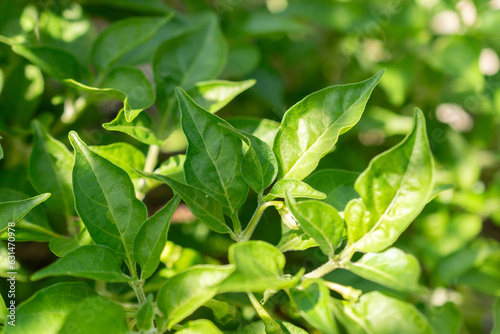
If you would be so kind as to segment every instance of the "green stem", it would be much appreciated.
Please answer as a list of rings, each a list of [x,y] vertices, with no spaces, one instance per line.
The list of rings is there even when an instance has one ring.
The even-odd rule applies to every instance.
[[[362,291],[349,286],[345,286],[337,283],[326,281],[324,281],[325,287],[326,285],[329,289],[338,293],[346,300],[352,301],[354,302],[358,300],[362,293]]]
[[[134,291],[138,301],[139,305],[144,305],[142,304],[146,303],[146,296],[143,289],[143,285],[144,281],[142,280],[135,280],[129,283],[132,288]]]
[[[144,172],[150,173],[153,172],[154,168],[155,168],[158,161],[158,157],[160,152],[160,146],[156,145],[150,145],[148,151],[144,167]],[[141,178],[139,182],[137,194],[136,193],[137,197],[138,198],[142,200],[145,196],[145,191],[147,180],[144,176],[143,178]]]
[[[338,268],[343,268],[346,263],[350,261],[355,252],[355,250],[352,245],[345,248],[339,255],[325,263],[325,264],[311,272],[303,276],[304,279],[311,278],[319,278],[324,276],[334,270]]]
[[[275,206],[278,210],[284,206],[284,203],[280,201],[269,201],[271,202],[266,202],[259,206],[256,210],[249,223],[243,232],[240,236],[239,241],[243,242],[248,241],[251,237],[263,213],[265,209],[271,206]]]
[[[240,235],[242,231],[241,228],[241,224],[237,213],[233,213],[231,217],[231,219],[233,223],[233,228],[235,235]]]
[[[29,230],[43,233],[54,237],[61,238],[68,238],[68,237],[47,229],[41,226],[37,225],[27,222],[22,222],[18,223],[19,228],[20,227]]]
[[[264,323],[265,327],[266,333],[273,334],[284,334],[284,333],[278,323],[273,320],[272,318],[264,308],[259,302],[253,294],[252,292],[247,292],[247,294],[253,306],[260,317]]]

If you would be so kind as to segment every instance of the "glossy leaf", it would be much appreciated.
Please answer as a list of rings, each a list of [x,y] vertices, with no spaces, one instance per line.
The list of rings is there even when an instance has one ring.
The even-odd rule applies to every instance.
[[[134,118],[131,122],[127,121],[124,109],[122,109],[115,118],[110,122],[102,124],[104,128],[109,131],[117,131],[125,133],[139,141],[145,144],[150,145],[161,145],[162,141],[158,139],[156,135],[152,129],[151,118],[145,113],[141,113]]]
[[[341,242],[344,230],[344,222],[335,209],[331,206],[322,202],[311,200],[298,203],[287,193],[286,203],[295,217],[300,222],[300,227],[318,243],[322,252],[329,257],[333,257],[336,249]]]
[[[180,197],[176,196],[163,208],[141,225],[134,242],[134,250],[135,258],[141,267],[141,278],[145,279],[151,276],[157,268],[160,262],[160,256],[167,240],[167,235],[169,228],[171,219],[180,201]]]
[[[305,181],[308,184],[315,189],[326,194],[326,198],[324,202],[334,207],[339,211],[343,211],[350,200],[359,197],[354,188],[354,184],[359,174],[354,172],[341,170],[327,169],[318,171],[310,175]]]
[[[417,109],[414,116],[414,127],[411,133],[398,145],[374,158],[367,169],[356,180],[355,188],[362,198],[350,201],[345,210],[345,218],[348,230],[348,239],[352,249],[364,252],[378,252],[392,245],[424,207],[432,191],[434,182],[434,165],[427,137],[424,117],[422,112]]]
[[[268,289],[276,289],[289,288],[294,286],[299,282],[302,271],[293,277],[288,277],[283,275],[283,271],[285,264],[285,257],[280,251],[270,244],[263,241],[249,241],[249,242],[234,244],[229,248],[229,263],[236,265],[236,271],[223,282],[219,286],[220,291],[229,292],[229,291],[240,292],[250,291],[255,292],[263,292]]]
[[[71,283],[60,283],[52,285],[37,292],[30,298],[17,307],[16,312],[16,318],[23,321],[16,321],[16,326],[6,326],[4,333],[7,334],[43,333],[48,334],[57,334],[64,324],[66,317],[85,299],[97,295],[87,284],[79,282]]]
[[[384,71],[382,71],[371,78],[360,83],[334,86],[321,90],[308,96],[290,108],[286,113],[276,136],[273,149],[280,164],[280,170],[278,179],[290,178],[301,180],[310,174],[317,166],[321,158],[331,151],[339,136],[353,127],[359,120],[369,97],[372,91],[379,81]]]
[[[108,247],[97,245],[86,245],[78,248],[70,252],[50,265],[38,271],[30,277],[33,280],[38,280],[46,277],[55,276],[70,276],[87,278],[97,280],[112,282],[126,282],[130,280],[129,276],[124,275],[121,269],[122,260],[118,254]]]
[[[107,27],[98,37],[94,43],[91,54],[92,62],[100,69],[104,69],[109,67],[115,63],[129,51],[138,46],[144,43],[154,36],[157,30],[169,20],[171,16],[165,17],[149,17],[131,18],[119,21]]]
[[[120,66],[110,70],[99,85],[99,87],[94,87],[86,85],[71,79],[66,80],[65,82],[79,89],[89,92],[94,93],[98,92],[107,94],[123,101],[124,105],[123,108],[126,121],[131,122],[143,110],[151,106],[155,100],[155,96],[153,87],[142,71],[134,67]]]
[[[75,151],[75,165],[73,171],[73,188],[75,200],[75,206],[79,216],[87,228],[93,240],[97,243],[111,248],[126,259],[130,266],[133,262],[133,243],[140,226],[147,219],[147,213],[145,205],[135,197],[134,187],[127,173],[122,169],[90,150],[75,132],[70,132],[70,141]]]
[[[334,313],[342,324],[350,333],[383,334],[398,334],[402,333],[413,334],[434,334],[433,330],[425,317],[412,305],[394,298],[389,297],[377,292],[372,292],[362,295],[357,303],[341,302],[335,300],[332,304],[334,307]]]
[[[146,176],[167,184],[177,194],[178,194],[189,207],[195,216],[201,221],[216,232],[223,233],[227,233],[231,231],[224,221],[223,210],[221,204],[215,199],[201,190],[185,184],[167,176],[154,174],[143,174]]]
[[[266,201],[270,201],[276,198],[285,198],[286,191],[290,193],[291,197],[305,198],[320,199],[325,199],[326,195],[322,192],[318,191],[307,184],[301,181],[293,179],[283,179],[276,182],[264,199]]]
[[[245,200],[248,192],[248,187],[240,171],[243,156],[241,148],[242,144],[240,139],[219,124],[226,124],[223,120],[199,107],[182,89],[177,89],[177,96],[182,116],[182,127],[188,141],[188,147],[184,166],[185,178],[187,183],[202,190],[217,199],[224,207],[228,208],[234,214]]]
[[[417,291],[419,287],[418,284],[421,270],[418,261],[413,255],[405,253],[401,250],[396,248],[390,248],[381,253],[368,253],[364,255],[357,262],[350,262],[346,265],[349,270],[357,275],[393,289],[404,291]]]
[[[198,319],[200,320],[191,321],[186,324],[182,329],[176,332],[176,333],[181,334],[223,334],[223,332],[216,327],[213,323],[208,320],[202,319]]]
[[[188,93],[196,103],[204,109],[213,114],[224,107],[238,95],[251,87],[255,84],[255,80],[248,80],[237,82],[218,80],[214,80],[210,81],[204,81],[196,83],[195,87],[189,90]]]
[[[322,280],[307,280],[302,283],[302,289],[292,289],[290,292],[291,299],[298,309],[302,317],[312,325],[323,333],[328,334],[334,334],[339,333],[330,304],[330,293],[327,287],[324,285]]]
[[[62,213],[67,217],[74,215],[74,204],[71,175],[74,162],[73,156],[63,144],[51,136],[36,119],[32,124],[34,135],[34,144],[30,159],[28,170],[31,183],[38,192],[46,192],[51,193],[51,197],[46,203],[53,212]]]
[[[137,313],[137,326],[138,328],[143,330],[148,331],[153,328],[154,322],[153,324],[155,312],[154,314],[153,295],[149,294],[145,303],[142,305]]]
[[[210,266],[195,266],[167,280],[158,293],[157,302],[158,307],[165,316],[168,328],[181,321],[192,313],[206,302],[215,296],[218,290],[217,285],[230,275],[234,270],[234,266],[230,265],[226,266]]]
[[[47,193],[45,194],[39,195],[28,199],[8,202],[4,202],[0,203],[0,236],[7,228],[9,222],[18,222],[32,209],[49,198],[51,194]]]

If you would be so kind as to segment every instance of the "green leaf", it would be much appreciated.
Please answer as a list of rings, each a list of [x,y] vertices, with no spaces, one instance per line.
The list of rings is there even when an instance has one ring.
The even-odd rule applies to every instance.
[[[46,192],[51,193],[51,198],[47,200],[46,204],[53,212],[62,213],[67,217],[74,215],[74,204],[71,175],[74,162],[73,156],[63,144],[52,137],[42,126],[36,119],[32,124],[34,135],[34,144],[30,159],[28,170],[31,183],[38,192]]]
[[[145,17],[124,19],[114,23],[107,27],[96,39],[92,48],[91,55],[92,62],[100,69],[104,69],[109,67],[115,63],[129,51],[151,39],[155,35],[156,31],[170,19],[172,15],[164,17]]]
[[[177,196],[168,202],[167,205],[141,225],[134,242],[134,251],[135,259],[141,267],[141,279],[145,279],[151,276],[157,268],[160,261],[160,256],[167,240],[167,235],[169,228],[171,219],[181,199]]]
[[[285,198],[286,192],[289,192],[291,197],[307,198],[318,199],[325,199],[326,195],[322,192],[318,191],[312,187],[305,183],[301,181],[293,179],[283,179],[276,182],[264,199],[266,201],[270,201],[276,198]]]
[[[61,49],[45,46],[35,46],[13,45],[12,50],[19,55],[25,58],[35,65],[39,67],[51,77],[58,80],[73,79],[77,81],[81,81],[87,77],[88,72],[85,68],[81,66],[77,59],[71,54]]]
[[[296,203],[294,199],[287,193],[286,203],[289,208],[300,224],[300,228],[304,230],[308,234],[318,243],[322,252],[330,258],[334,256],[336,249],[342,240],[344,229],[344,222],[335,209],[331,206],[322,202],[311,200]]]
[[[291,299],[298,309],[301,316],[313,326],[325,334],[334,334],[339,333],[330,305],[330,293],[327,287],[324,285],[322,280],[307,280],[302,283],[302,289],[292,289],[290,292]]]
[[[326,198],[324,202],[334,207],[339,211],[343,211],[349,201],[359,196],[354,189],[354,185],[356,178],[360,175],[358,173],[340,170],[328,169],[318,171],[310,175],[305,181],[308,184],[312,187],[326,194]]]
[[[180,182],[184,182],[184,175],[183,168],[186,157],[184,154],[177,154],[179,155],[172,156],[163,162],[153,173],[168,176],[177,180]]]
[[[121,109],[117,116],[110,122],[102,124],[104,128],[109,131],[117,131],[125,133],[139,141],[145,144],[150,145],[161,145],[162,141],[157,138],[156,134],[152,131],[151,118],[145,113],[141,113],[137,115],[130,123],[126,118],[124,109]]]
[[[282,222],[282,235],[278,245],[276,247],[282,252],[292,251],[303,250],[313,247],[319,246],[319,244],[311,237],[307,234],[301,229],[291,229]]]
[[[97,280],[112,282],[126,282],[130,280],[130,277],[126,276],[121,270],[122,261],[119,255],[109,248],[105,246],[95,245],[84,245],[70,252],[50,265],[38,271],[30,277],[33,280],[38,280],[46,277],[55,276],[70,276],[87,278]]]
[[[390,248],[381,253],[368,253],[363,255],[358,261],[347,263],[347,269],[359,276],[385,286],[402,291],[418,291],[419,287],[418,283],[421,271],[418,261],[413,255],[405,253],[401,250],[397,248]]]
[[[199,107],[180,87],[177,91],[177,96],[182,116],[182,128],[189,142],[184,165],[185,178],[187,183],[202,190],[215,198],[232,213],[236,213],[238,209],[244,202],[248,193],[248,187],[240,171],[241,163],[243,157],[241,140],[219,124],[226,124],[223,120]]]
[[[98,296],[86,298],[80,303],[68,314],[59,334],[74,333],[92,333],[96,331],[103,332],[110,334],[126,334],[130,333],[127,325],[125,309],[122,306],[108,299]]]
[[[377,292],[371,292],[362,295],[357,303],[342,302],[333,300],[334,312],[336,316],[349,333],[372,334],[432,334],[434,333],[427,319],[412,305],[394,298],[389,297]]]
[[[194,311],[216,295],[218,291],[217,285],[230,275],[234,270],[234,266],[230,265],[226,266],[201,265],[195,266],[187,270],[168,279],[158,292],[157,303],[158,307],[164,315],[169,329],[174,325],[193,313]]]
[[[430,320],[435,333],[460,334],[464,323],[464,318],[459,308],[452,302],[447,302],[441,306],[433,307],[430,311]],[[491,334],[499,334],[492,331]]]
[[[221,233],[227,233],[231,232],[224,219],[222,206],[216,199],[201,190],[178,181],[172,178],[162,175],[143,173],[147,177],[154,179],[167,184],[176,194],[178,194],[189,207],[195,216],[206,225],[215,231]]]
[[[0,295],[0,324],[5,324],[7,317],[7,316],[9,313],[9,311],[8,311],[4,300],[1,294]]]
[[[234,329],[238,328],[242,321],[241,315],[238,309],[238,307],[232,304],[214,299],[211,299],[204,304],[204,306],[212,310],[214,317],[216,322],[221,325],[226,329]]]
[[[137,326],[138,328],[143,330],[148,331],[153,328],[154,322],[153,324],[155,312],[154,314],[153,295],[149,294],[145,303],[142,305],[137,313],[136,320],[137,318]]]
[[[255,80],[248,80],[236,82],[221,80],[213,80],[211,81],[205,81],[196,83],[195,87],[191,89],[187,92],[197,104],[210,113],[214,113],[223,108],[238,95],[251,87],[255,84]]]
[[[492,334],[500,334],[500,297],[499,297],[495,300],[493,312],[494,312],[494,327],[491,333]]]
[[[17,307],[16,312],[16,318],[23,321],[16,321],[16,326],[6,326],[4,334],[17,334],[34,333],[57,334],[64,324],[66,317],[85,299],[92,296],[96,296],[96,294],[87,284],[79,282],[71,283],[58,283],[38,291],[30,298]]]
[[[90,150],[73,130],[68,137],[75,151],[75,165],[73,169],[73,188],[75,200],[75,206],[79,216],[87,228],[93,240],[97,243],[111,248],[126,259],[131,266],[133,262],[133,243],[140,226],[147,218],[147,211],[143,203],[136,198],[133,185],[127,172]]]
[[[276,136],[273,149],[280,164],[280,170],[278,179],[290,178],[301,180],[310,174],[317,166],[321,158],[331,151],[339,136],[353,127],[359,120],[369,97],[372,91],[381,78],[383,71],[379,71],[374,77],[359,83],[335,86],[323,89],[308,96],[290,108],[286,113]]]
[[[70,237],[72,238],[64,237],[54,238],[50,240],[49,245],[50,250],[57,256],[61,257],[81,246],[90,244],[92,241],[91,237],[87,230],[80,220],[77,225],[75,223],[75,228],[78,228],[78,233],[76,237]]]
[[[65,82],[79,89],[93,93],[98,92],[107,94],[123,101],[124,105],[123,107],[126,121],[131,122],[143,110],[151,106],[155,100],[155,95],[153,87],[143,72],[137,68],[126,66],[119,66],[112,69],[104,78],[98,87],[92,87],[71,79],[65,80]]]
[[[178,334],[223,334],[223,332],[216,327],[211,321],[204,319],[198,319],[200,320],[191,321],[186,324],[181,330],[176,332]]]
[[[258,292],[263,292],[268,289],[280,289],[293,287],[299,282],[303,271],[300,271],[295,277],[284,276],[283,271],[285,264],[285,258],[283,254],[272,245],[263,241],[251,241],[247,242],[234,244],[229,248],[229,262],[236,265],[236,271],[223,282],[219,286],[220,291],[229,292],[243,292],[247,291]]]
[[[424,115],[420,110],[416,108],[414,116],[414,126],[412,132],[398,145],[374,158],[367,169],[356,180],[355,188],[362,198],[350,201],[345,210],[345,219],[348,230],[348,238],[351,249],[366,252],[378,252],[392,245],[400,235],[423,209],[432,191],[434,183],[434,165],[427,136]]]
[[[241,164],[241,174],[248,185],[258,193],[262,193],[267,187],[269,187],[276,177],[278,172],[278,166],[276,158],[271,148],[264,142],[258,138],[252,135],[236,129],[224,124],[220,124],[225,128],[243,140],[247,144],[248,148],[243,157]]]
[[[280,126],[280,123],[272,120],[267,119],[263,119],[248,117],[235,117],[225,120],[229,123],[234,127],[240,130],[244,131],[253,135],[265,142],[268,146],[273,147],[274,140],[277,132]]]
[[[46,193],[28,199],[15,201],[5,202],[0,203],[0,236],[7,228],[9,222],[18,222],[32,209],[49,198],[51,194]]]
[[[3,149],[1,145],[0,146],[0,160],[3,159],[4,155]],[[0,134],[0,139],[1,139],[3,138]]]
[[[428,199],[428,202],[432,201],[434,199],[443,192],[449,190],[454,189],[456,186],[453,184],[443,184],[439,185],[435,185],[431,194]]]

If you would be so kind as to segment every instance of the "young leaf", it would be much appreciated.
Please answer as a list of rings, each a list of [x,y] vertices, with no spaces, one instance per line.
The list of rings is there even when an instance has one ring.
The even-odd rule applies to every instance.
[[[171,219],[180,201],[180,197],[176,196],[167,203],[167,205],[141,225],[134,242],[134,249],[135,259],[141,267],[141,279],[145,279],[151,276],[157,268],[160,261],[160,256],[167,240],[167,235],[169,228]]]
[[[154,314],[153,295],[151,294],[150,293],[147,297],[146,303],[142,305],[137,313],[137,327],[142,330],[149,331],[153,326],[154,317],[155,313]]]
[[[236,329],[240,324],[242,320],[238,307],[233,304],[227,302],[221,301],[215,299],[211,299],[204,304],[204,306],[212,310],[216,323],[220,324],[226,329]]]
[[[296,203],[294,199],[287,192],[286,204],[299,222],[301,228],[317,242],[322,252],[329,257],[333,257],[336,249],[341,241],[344,229],[344,222],[335,209],[331,206],[322,202],[312,200]]]
[[[343,211],[350,200],[359,197],[354,188],[354,184],[359,174],[359,173],[341,170],[328,169],[318,171],[310,175],[305,181],[308,184],[312,187],[326,194],[326,198],[324,202],[334,207],[339,211]]]
[[[325,199],[326,195],[322,192],[318,191],[307,184],[301,181],[293,179],[283,179],[276,182],[264,199],[266,201],[270,201],[276,198],[285,198],[286,191],[290,193],[291,197],[307,198],[318,199]]]
[[[158,307],[165,316],[169,330],[175,324],[181,321],[217,294],[218,290],[217,285],[230,275],[234,270],[234,266],[230,265],[226,266],[196,266],[170,278],[161,288],[158,293],[157,301]]]
[[[126,118],[124,109],[121,109],[115,119],[110,122],[102,124],[104,128],[109,131],[117,131],[125,133],[139,141],[145,144],[150,145],[161,145],[162,141],[157,138],[156,134],[152,131],[151,118],[145,113],[141,113],[137,115],[130,123]]]
[[[395,248],[390,248],[381,253],[367,253],[357,261],[348,263],[347,268],[357,275],[385,286],[402,291],[418,291],[419,288],[418,283],[421,271],[418,261],[413,255],[404,253],[402,250]]]
[[[323,333],[328,334],[335,334],[339,333],[330,305],[330,293],[327,287],[324,285],[322,280],[307,280],[302,283],[302,289],[290,289],[290,295],[291,299],[298,309],[302,317],[312,325]]]
[[[86,284],[79,282],[71,283],[60,283],[52,285],[37,292],[30,298],[17,307],[16,312],[16,318],[23,321],[16,321],[16,326],[6,326],[4,332],[6,334],[42,333],[49,334],[58,334],[63,325],[68,314],[84,300],[89,297],[98,295]]]
[[[184,154],[177,154],[179,155],[172,156],[163,162],[153,173],[163,175],[168,176],[177,180],[180,182],[185,182],[183,168],[186,157]]]
[[[231,231],[224,221],[223,210],[221,204],[215,199],[201,190],[178,181],[172,178],[162,175],[143,173],[147,177],[154,179],[167,184],[177,194],[178,194],[189,207],[195,216],[206,225],[215,231],[221,233],[229,233]]]
[[[263,292],[268,289],[280,289],[293,287],[299,282],[302,271],[293,277],[287,277],[283,275],[283,269],[285,265],[285,257],[280,251],[270,244],[262,241],[249,241],[249,242],[234,244],[229,248],[229,262],[236,265],[236,271],[219,285],[220,291],[244,292],[246,291],[259,292]]]
[[[182,89],[177,89],[177,96],[182,116],[182,127],[188,141],[188,147],[184,166],[185,178],[187,183],[202,190],[215,198],[234,215],[238,209],[244,202],[248,193],[248,186],[245,181],[240,170],[242,158],[242,144],[240,139],[219,124],[226,124],[223,120],[199,107]]]
[[[198,319],[200,320],[191,321],[186,324],[181,330],[176,332],[178,334],[223,334],[223,332],[216,327],[211,321],[203,319]]]
[[[100,69],[104,69],[109,67],[115,63],[129,51],[144,43],[154,36],[157,30],[169,20],[172,15],[161,17],[144,17],[121,20],[107,27],[98,37],[95,41],[91,53],[92,62]]]
[[[42,126],[36,119],[32,124],[34,135],[34,144],[30,159],[28,170],[31,183],[38,192],[47,192],[51,193],[51,197],[46,203],[51,210],[58,213],[63,213],[67,217],[71,217],[74,213],[74,203],[71,176],[74,160],[73,156],[63,144],[52,137]]]
[[[9,222],[18,222],[32,209],[49,198],[51,194],[46,193],[28,199],[15,201],[5,202],[0,203],[0,236],[7,228]]]
[[[84,300],[75,307],[67,316],[59,334],[74,333],[91,333],[96,332],[97,327],[99,332],[111,334],[126,334],[130,333],[129,329],[127,325],[125,309],[120,305],[110,300],[100,296],[94,296]]]
[[[402,333],[409,334],[433,334],[433,331],[427,319],[412,305],[394,298],[389,297],[377,292],[370,292],[361,296],[357,303],[343,302],[332,300],[333,309],[336,316],[349,333],[398,334]]]
[[[135,197],[134,187],[127,173],[122,169],[90,150],[75,132],[70,132],[70,141],[75,151],[75,164],[73,170],[73,188],[75,200],[75,206],[79,216],[87,228],[94,241],[98,244],[110,247],[127,260],[130,266],[133,262],[133,243],[140,226],[147,218],[147,213],[145,205]]]
[[[234,82],[221,80],[214,80],[210,81],[205,81],[196,83],[195,87],[189,90],[188,93],[196,103],[204,109],[211,113],[214,113],[221,109],[225,106],[238,95],[251,87],[255,84],[255,80],[247,80],[238,82]]]
[[[70,252],[50,265],[38,271],[30,277],[33,280],[38,280],[46,277],[55,276],[70,276],[87,278],[97,280],[112,282],[126,282],[131,279],[121,271],[121,265],[122,261],[119,255],[109,248],[104,246],[96,245],[86,245],[78,248]]]
[[[321,158],[331,151],[339,136],[353,127],[359,120],[369,97],[372,91],[381,78],[383,71],[379,71],[374,77],[359,83],[335,86],[323,89],[308,96],[290,108],[286,113],[276,136],[273,149],[280,164],[280,170],[278,179],[290,178],[301,180],[310,174],[317,166]]]
[[[362,198],[350,201],[345,210],[345,218],[348,230],[348,239],[352,249],[364,252],[378,252],[392,245],[424,207],[432,191],[434,183],[434,164],[427,138],[424,115],[420,110],[416,109],[414,116],[414,126],[412,132],[398,145],[374,158],[367,169],[356,180],[355,188]]]
[[[123,108],[126,121],[131,122],[143,110],[151,106],[155,100],[155,96],[153,87],[142,71],[136,68],[127,66],[120,66],[112,69],[104,78],[98,87],[92,87],[71,79],[65,80],[65,82],[79,89],[93,93],[98,92],[110,95],[123,101],[124,105]]]
[[[313,247],[319,246],[319,244],[311,237],[301,229],[291,229],[282,222],[282,235],[278,245],[276,247],[282,252],[304,250]]]

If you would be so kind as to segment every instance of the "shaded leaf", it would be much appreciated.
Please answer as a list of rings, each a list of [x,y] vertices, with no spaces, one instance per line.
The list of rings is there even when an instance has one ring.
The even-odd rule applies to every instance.
[[[107,123],[103,123],[104,128],[109,131],[117,131],[125,133],[129,135],[139,141],[145,144],[150,145],[161,145],[162,141],[156,137],[156,135],[152,129],[151,118],[145,113],[141,113],[134,118],[131,122],[127,121],[124,109],[121,109],[116,118],[111,121]]]
[[[0,203],[0,236],[7,228],[9,222],[18,222],[32,209],[49,198],[51,194],[47,193],[45,194],[39,195],[28,199],[8,202],[4,202]]]
[[[145,303],[142,305],[137,313],[137,327],[146,331],[148,331],[152,328],[154,324],[154,322],[153,324],[155,312],[154,314],[153,295],[149,294]]]
[[[238,307],[232,304],[214,299],[211,299],[204,304],[204,306],[212,310],[215,320],[219,324],[223,326],[227,329],[235,329],[239,326],[242,321],[241,315],[238,309]]]
[[[325,199],[326,195],[322,192],[318,191],[307,184],[301,181],[293,179],[282,179],[275,183],[271,190],[269,192],[264,198],[265,201],[270,201],[276,198],[285,198],[286,192],[289,192],[291,197],[307,198],[318,199]]]
[[[326,194],[326,198],[324,202],[333,206],[339,211],[344,211],[345,207],[350,200],[358,197],[359,196],[354,189],[354,184],[359,174],[359,173],[341,170],[329,169],[314,172],[304,181],[315,189]]]
[[[492,334],[499,334],[500,332],[500,297],[495,299],[494,308],[493,310],[494,312],[494,327],[491,333]]]

